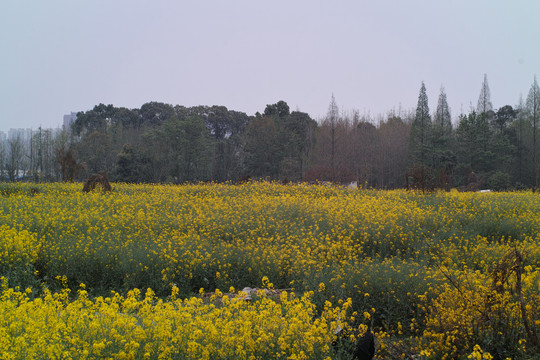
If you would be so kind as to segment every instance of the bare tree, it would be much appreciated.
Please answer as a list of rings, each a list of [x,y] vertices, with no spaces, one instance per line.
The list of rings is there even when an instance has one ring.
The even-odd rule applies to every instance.
[[[434,117],[434,124],[441,129],[444,135],[448,135],[452,129],[450,109],[448,105],[447,98],[444,87],[441,85],[440,94],[438,100],[437,108]]]
[[[337,124],[339,120],[339,109],[336,103],[335,99],[334,94],[332,94],[331,101],[329,105],[328,115],[327,113],[326,121],[330,127],[331,145],[331,161],[330,159],[331,165],[332,177],[332,181],[336,181],[336,163],[335,159],[336,153],[336,132]]]
[[[408,146],[410,126],[400,116],[394,115],[390,115],[386,121],[380,123],[378,130],[378,147],[376,164],[379,169],[379,186],[386,188],[397,188],[405,186],[405,176],[407,169]]]
[[[364,117],[357,122],[353,122],[353,137],[356,151],[355,162],[355,174],[357,179],[362,185],[373,186],[375,185],[375,174],[377,162],[376,159],[377,149],[379,142],[379,135],[378,130],[367,117]]]
[[[22,138],[19,136],[17,136],[8,140],[8,148],[9,152],[7,157],[6,168],[7,174],[10,181],[15,181],[19,176],[20,171],[22,167],[23,158],[24,154],[24,146]]]
[[[522,96],[520,96],[518,105],[516,106],[517,110],[517,116],[512,126],[515,132],[516,140],[516,152],[517,160],[515,164],[515,181],[521,183],[526,184],[527,182],[523,180],[526,179],[528,173],[526,169],[528,163],[526,157],[530,154],[527,150],[527,145],[528,135],[533,132],[529,130],[530,124],[528,120],[527,111],[525,103]]]
[[[0,181],[3,181],[4,179],[5,172],[6,158],[6,142],[4,141],[0,141]]]
[[[493,106],[490,99],[490,91],[487,79],[487,74],[484,74],[484,78],[483,82],[477,105],[477,113],[480,114],[486,113],[491,110],[493,110]]]
[[[527,111],[532,127],[533,144],[532,145],[532,160],[533,164],[534,184],[533,191],[538,187],[538,183],[539,177],[537,161],[537,137],[538,123],[540,120],[540,89],[537,82],[536,76],[535,76],[528,95],[526,102],[526,107]]]
[[[355,176],[355,162],[358,155],[354,142],[353,121],[345,114],[340,114],[333,95],[331,101],[327,115],[322,121],[316,133],[315,150],[313,154],[310,170],[306,172],[306,180],[328,180],[334,182],[349,182],[359,178]]]

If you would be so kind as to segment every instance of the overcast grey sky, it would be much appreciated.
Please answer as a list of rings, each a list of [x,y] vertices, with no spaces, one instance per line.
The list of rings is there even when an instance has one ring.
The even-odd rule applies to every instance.
[[[355,109],[374,116],[400,107],[406,111],[415,108],[421,83],[425,81],[431,112],[435,109],[441,85],[445,87],[453,118],[477,103],[484,73],[487,74],[494,108],[517,104],[521,93],[525,98],[536,74],[540,74],[540,1],[536,0],[402,0],[319,1],[315,0],[229,1],[46,0],[0,0],[0,129],[38,127],[55,127],[61,124],[63,115],[75,111],[85,111],[100,103],[137,109],[146,102],[155,101],[188,106],[203,105],[221,105],[251,115],[280,100],[286,101],[292,109],[306,112],[316,119],[326,115],[332,92],[340,109],[349,111]]]

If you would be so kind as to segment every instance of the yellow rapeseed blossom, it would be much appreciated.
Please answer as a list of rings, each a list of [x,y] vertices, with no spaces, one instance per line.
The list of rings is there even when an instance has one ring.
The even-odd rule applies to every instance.
[[[37,348],[44,357],[63,358],[64,352],[109,357],[167,358],[178,352],[176,342],[200,358],[243,357],[268,345],[270,354],[286,356],[323,358],[331,355],[331,342],[326,335],[341,322],[350,322],[357,330],[365,321],[377,336],[379,357],[383,358],[392,351],[432,358],[465,358],[477,343],[493,355],[500,344],[511,347],[507,353],[517,357],[534,351],[530,333],[540,333],[540,202],[537,194],[526,192],[482,194],[478,193],[351,190],[335,186],[280,185],[275,183],[255,182],[238,186],[229,184],[143,185],[115,184],[113,193],[82,193],[80,184],[35,184],[41,191],[34,197],[20,193],[2,197],[0,204],[0,275],[7,279],[2,295],[7,335],[0,342],[21,350],[14,358],[32,357]],[[33,311],[59,328],[54,337],[38,338],[44,324],[22,320]],[[246,323],[224,322],[226,310],[247,317]],[[175,321],[152,317],[172,305]],[[354,320],[331,309],[346,307],[348,297]],[[269,323],[254,315],[258,311],[273,319],[280,310],[283,318]],[[80,321],[85,330],[74,335],[65,329]],[[244,306],[234,301],[235,291],[251,288],[250,293],[242,293]],[[215,292],[212,304],[206,293],[215,289],[229,289],[229,295]],[[305,324],[325,324],[327,330],[311,330]],[[307,344],[295,338],[308,330],[317,333],[305,337]],[[410,349],[395,349],[396,338],[409,345]],[[101,334],[87,347],[85,334]],[[248,334],[252,340],[237,340],[236,333]],[[144,298],[136,288],[152,290]],[[252,332],[255,323],[260,328],[276,330]],[[81,316],[66,317],[68,308]],[[295,318],[296,307],[305,315]],[[205,336],[212,340],[208,344],[199,340]],[[181,307],[198,310],[182,312]],[[524,319],[531,329],[525,332]],[[23,353],[22,346],[33,350]],[[82,281],[87,286],[76,289]]]
[[[31,300],[26,293],[4,287],[0,301],[0,351],[3,359],[42,358],[92,358],[134,359],[138,358],[157,359],[179,358],[188,359],[262,359],[281,358],[324,359],[332,354],[328,345],[334,340],[336,328],[335,320],[338,315],[345,319],[351,301],[345,302],[342,308],[329,306],[317,317],[310,295],[298,298],[290,297],[284,294],[278,302],[266,297],[262,291],[256,301],[248,302],[241,298],[208,303],[197,297],[164,301],[158,298],[148,289],[143,297],[137,288],[129,292],[125,298],[115,292],[109,297],[100,297],[90,300],[84,288],[79,289],[77,299],[66,301],[64,292],[54,294],[46,291],[43,297]]]

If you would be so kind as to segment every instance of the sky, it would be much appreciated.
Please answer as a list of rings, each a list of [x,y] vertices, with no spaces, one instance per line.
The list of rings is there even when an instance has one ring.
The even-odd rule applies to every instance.
[[[326,115],[332,94],[340,110],[346,113],[356,110],[373,118],[394,112],[415,110],[422,81],[426,85],[430,111],[435,111],[440,90],[443,85],[455,122],[460,112],[467,112],[477,104],[483,79],[486,73],[494,108],[517,104],[521,96],[526,97],[536,74],[540,75],[540,20],[540,0],[393,0],[277,0],[269,1],[247,0],[168,1],[110,0],[75,1],[71,0],[0,0],[0,130],[60,126],[64,114],[89,110],[99,103],[138,109],[146,102],[155,101],[186,106],[219,105],[251,115],[280,100],[286,101],[291,109],[306,112],[316,119],[321,119]]]

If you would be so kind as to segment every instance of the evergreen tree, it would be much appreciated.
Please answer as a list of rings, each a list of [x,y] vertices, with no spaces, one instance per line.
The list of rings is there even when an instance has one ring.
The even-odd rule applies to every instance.
[[[131,183],[136,183],[141,181],[141,174],[139,173],[138,158],[132,145],[126,142],[123,147],[121,152],[117,156],[117,162],[113,179],[116,181]]]
[[[413,177],[411,181],[407,180],[407,184],[423,190],[434,187],[433,181],[431,149],[431,117],[429,112],[428,99],[424,83],[422,81],[415,116],[411,126],[409,142],[409,151],[411,162],[411,166],[407,178]]]
[[[447,97],[443,86],[441,88],[436,111],[434,115],[434,119],[431,137],[432,146],[431,153],[432,157],[431,165],[435,173],[436,186],[448,188],[450,184],[450,179],[455,163],[455,155],[452,146],[452,128],[450,110],[447,101]]]
[[[492,143],[491,145],[492,134],[486,116],[479,115],[474,111],[468,115],[461,115],[459,123],[456,132],[458,166],[462,171],[462,175],[466,176],[462,181],[462,185],[467,183],[466,178],[472,173],[485,182],[490,172],[494,169],[495,155],[492,150]]]
[[[491,134],[492,138],[490,142],[493,153],[496,160],[494,164],[493,172],[490,177],[488,185],[491,189],[498,190],[506,190],[510,187],[512,180],[512,175],[513,166],[518,162],[517,155],[516,133],[515,129],[512,125],[516,118],[517,113],[509,104],[500,108],[493,116]]]
[[[425,167],[428,163],[428,158],[430,147],[430,143],[429,139],[431,124],[431,117],[429,112],[428,99],[424,82],[422,82],[417,104],[415,117],[411,128],[410,143],[410,152],[413,161],[413,165],[419,165]]]

